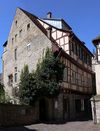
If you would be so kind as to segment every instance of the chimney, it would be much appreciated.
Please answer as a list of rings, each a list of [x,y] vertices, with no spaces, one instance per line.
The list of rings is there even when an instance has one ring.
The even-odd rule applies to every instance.
[[[52,13],[50,12],[47,13],[47,18],[50,19],[52,18]]]
[[[52,31],[52,27],[50,25],[47,29],[47,35],[49,39],[51,39]],[[47,14],[47,19],[51,19],[52,18],[52,14],[53,13],[49,12]]]

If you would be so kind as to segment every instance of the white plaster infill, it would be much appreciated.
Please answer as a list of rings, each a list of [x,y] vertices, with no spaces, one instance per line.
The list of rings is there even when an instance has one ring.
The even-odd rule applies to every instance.
[[[92,112],[93,120],[94,124],[100,124],[100,95],[96,95],[94,96],[89,100],[91,100]]]

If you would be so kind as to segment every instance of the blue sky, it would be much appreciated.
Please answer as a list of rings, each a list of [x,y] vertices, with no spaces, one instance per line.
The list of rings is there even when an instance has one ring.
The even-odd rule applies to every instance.
[[[2,56],[3,50],[3,43],[7,40],[12,22],[15,14],[16,8],[19,7],[24,9],[40,17],[46,17],[46,13],[49,11],[51,11],[53,13],[53,17],[58,18],[63,18],[72,28],[74,32],[80,39],[81,40],[85,42],[87,47],[92,51],[93,51],[92,39],[96,37],[98,35],[100,35],[100,0],[1,0],[0,3],[0,56]],[[0,72],[2,72],[2,62],[0,58]]]

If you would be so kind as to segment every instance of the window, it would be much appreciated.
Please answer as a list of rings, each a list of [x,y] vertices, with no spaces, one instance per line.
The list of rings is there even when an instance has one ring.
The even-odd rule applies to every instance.
[[[15,72],[17,72],[17,67],[15,67]]]
[[[81,60],[82,54],[82,50],[80,46],[79,53],[79,57]]]
[[[13,75],[11,73],[8,77],[8,85],[11,86],[12,86],[13,80]]]
[[[85,110],[84,105],[84,99],[76,99],[75,102],[76,111],[77,113],[81,112]]]
[[[72,71],[72,83],[75,83],[76,78],[75,75],[76,75],[74,71]]]
[[[17,67],[15,67],[15,74],[14,77],[16,83],[17,81]]]
[[[82,112],[81,111],[81,100],[80,99],[76,99],[75,102],[75,107],[76,113]]]
[[[22,34],[22,28],[19,32],[19,35],[21,38]]]
[[[77,44],[75,42],[75,53],[77,56]]]
[[[12,45],[14,42],[14,38],[12,38]]]
[[[75,44],[71,43],[71,51],[74,51],[74,45]]]
[[[27,46],[27,47],[28,52],[31,48],[31,44],[30,42]]]
[[[30,28],[30,22],[27,26],[27,30],[31,29]]]
[[[16,83],[17,81],[17,74],[16,72],[14,77],[16,78],[14,78]]]
[[[17,21],[16,19],[15,24],[17,27]]]
[[[14,57],[16,61],[17,59],[17,49],[15,49],[14,52]]]
[[[68,81],[68,70],[67,66],[64,70],[63,80],[66,81]]]
[[[17,33],[15,36],[15,43],[17,40]]]
[[[81,111],[84,111],[84,99],[81,99]]]
[[[77,56],[79,56],[79,45],[77,43]]]
[[[83,49],[83,63],[85,59],[85,53]]]
[[[79,57],[82,61],[83,59],[83,50],[80,46],[79,48]]]
[[[86,55],[86,65],[87,63],[87,53]]]
[[[92,65],[91,56],[89,56],[89,65],[91,66]]]

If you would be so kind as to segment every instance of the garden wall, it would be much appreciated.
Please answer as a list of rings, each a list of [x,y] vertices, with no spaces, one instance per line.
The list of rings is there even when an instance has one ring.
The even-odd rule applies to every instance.
[[[11,126],[22,125],[26,125],[30,124],[35,123],[39,120],[39,115],[37,114],[39,114],[38,110],[38,106],[37,105],[33,106],[18,105],[4,104],[0,104],[0,126]]]

